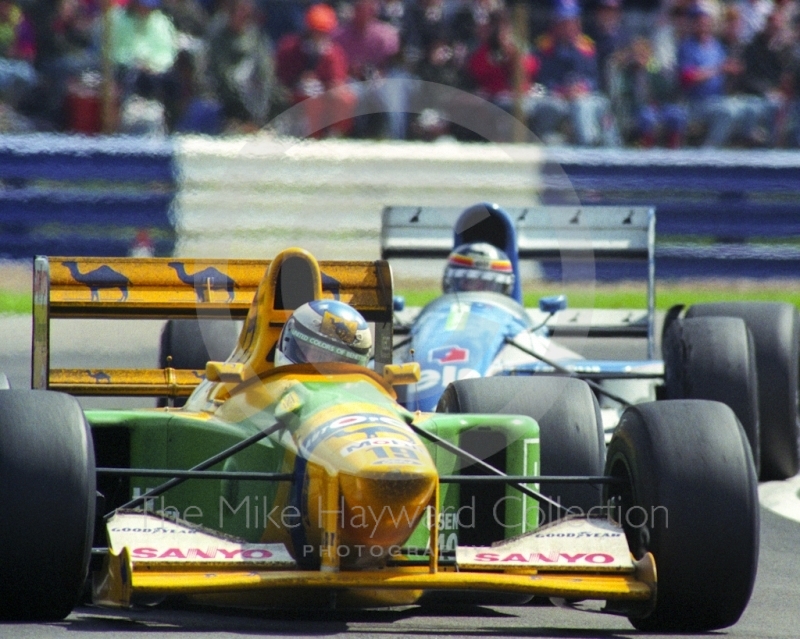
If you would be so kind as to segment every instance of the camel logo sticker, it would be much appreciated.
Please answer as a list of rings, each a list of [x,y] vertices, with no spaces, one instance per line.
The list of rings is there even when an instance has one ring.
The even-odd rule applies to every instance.
[[[101,370],[85,370],[87,375],[95,380],[95,383],[111,383],[111,378],[109,374]]]
[[[128,298],[128,288],[130,285],[130,280],[124,275],[106,265],[103,265],[95,269],[85,273],[81,273],[79,269],[76,261],[64,261],[63,264],[69,271],[72,277],[75,281],[88,287],[91,293],[91,301],[99,301],[99,291],[102,289],[119,289],[122,295],[120,302],[125,302]]]
[[[206,291],[227,291],[228,295],[227,302],[233,302],[235,295],[235,288],[238,286],[234,279],[214,267],[208,267],[193,274],[187,273],[184,263],[175,261],[177,262],[171,262],[167,265],[175,270],[180,281],[185,284],[193,287],[197,296],[197,302],[203,302],[208,301],[205,296]]]
[[[346,344],[350,345],[355,342],[357,335],[358,325],[357,321],[346,320],[327,311],[323,315],[320,331],[323,335],[330,337],[334,337]]]

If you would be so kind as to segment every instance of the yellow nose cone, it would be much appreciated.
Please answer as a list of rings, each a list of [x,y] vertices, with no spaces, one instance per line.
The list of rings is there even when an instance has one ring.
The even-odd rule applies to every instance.
[[[343,544],[369,546],[370,552],[379,556],[377,546],[390,553],[392,546],[400,547],[405,543],[419,522],[434,493],[437,477],[434,469],[401,470],[397,469],[375,476],[340,475],[339,479],[344,509],[343,515],[344,525],[341,532]]]

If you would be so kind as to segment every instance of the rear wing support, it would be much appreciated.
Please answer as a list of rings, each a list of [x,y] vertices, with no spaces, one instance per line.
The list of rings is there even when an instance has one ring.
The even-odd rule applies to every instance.
[[[50,369],[50,328],[53,319],[169,319],[190,318],[213,319],[244,319],[271,262],[267,260],[221,260],[166,258],[73,258],[37,256],[34,263],[33,293],[32,388],[57,390],[75,395],[122,395],[187,397],[202,380],[206,371],[166,369]],[[392,358],[392,274],[387,261],[319,261],[324,298],[340,299],[357,309],[375,328],[375,368],[379,375]]]
[[[627,260],[642,261],[646,266],[647,288],[647,329],[640,335],[647,338],[648,358],[654,358],[655,351],[655,209],[651,207],[609,206],[540,206],[504,208],[486,204],[483,219],[476,212],[481,206],[473,206],[466,210],[454,207],[387,206],[382,211],[381,254],[382,259],[399,258],[446,257],[453,250],[455,240],[464,234],[465,219],[486,235],[483,239],[508,252],[510,243],[517,255],[508,255],[515,264],[516,257],[544,261],[576,262]],[[504,216],[503,223],[517,235],[501,245],[492,240],[491,217]]]

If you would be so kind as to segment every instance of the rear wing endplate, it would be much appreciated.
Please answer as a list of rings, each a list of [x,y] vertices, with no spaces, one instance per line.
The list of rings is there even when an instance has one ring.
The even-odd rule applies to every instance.
[[[244,319],[271,260],[225,260],[158,258],[74,258],[37,256],[34,263],[32,377],[32,388],[57,390],[75,395],[188,396],[203,378],[205,371],[167,369],[50,369],[50,320],[65,318],[148,319],[198,318],[205,319]],[[375,353],[376,367],[391,363],[392,327],[392,275],[387,261],[321,261],[323,296],[344,301],[360,311],[364,318],[376,325]]]
[[[548,206],[502,208],[509,217],[516,232],[518,257],[537,260],[592,259],[599,261],[616,260],[637,260],[646,264],[647,280],[647,321],[648,357],[654,357],[655,347],[655,209],[651,207],[607,206]],[[454,247],[454,228],[464,209],[455,207],[386,206],[382,213],[381,240],[381,255],[383,259],[397,258],[446,257]]]

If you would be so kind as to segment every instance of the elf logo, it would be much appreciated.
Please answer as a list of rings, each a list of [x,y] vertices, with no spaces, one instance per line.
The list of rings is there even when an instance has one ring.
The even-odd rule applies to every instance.
[[[445,387],[454,381],[473,378],[477,378],[481,376],[480,372],[472,368],[447,365],[442,368],[441,372],[435,369],[422,369],[419,382],[414,387],[417,393],[422,393],[433,388]]]

